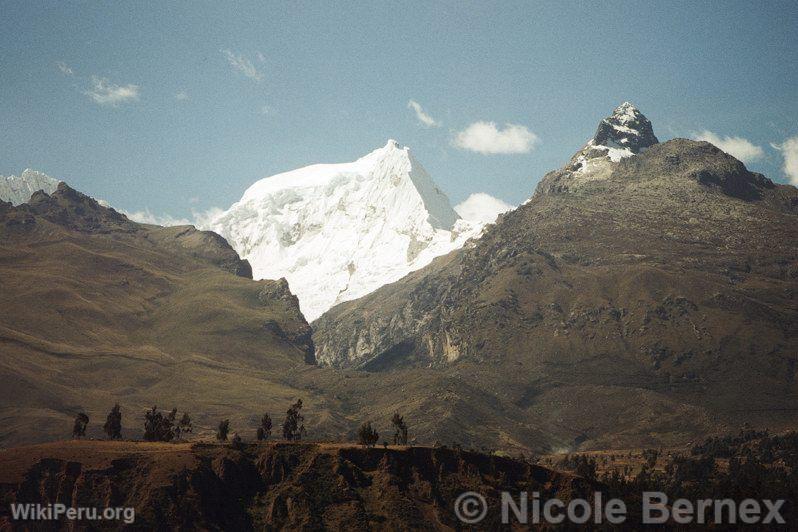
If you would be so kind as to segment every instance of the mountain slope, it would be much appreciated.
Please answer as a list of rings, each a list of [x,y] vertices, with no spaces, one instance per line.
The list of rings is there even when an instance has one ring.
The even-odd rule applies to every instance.
[[[700,434],[751,424],[774,427],[796,425],[798,408],[798,386],[795,375],[798,347],[798,190],[773,183],[710,144],[679,139],[659,144],[641,114],[625,104],[603,121],[596,135],[564,169],[546,174],[532,199],[488,228],[474,246],[437,259],[427,267],[358,300],[339,305],[313,323],[317,358],[323,364],[392,373],[420,367],[433,374],[457,374],[473,388],[483,391],[497,411],[519,411],[528,427],[548,432],[549,443],[566,442],[589,447],[683,443]],[[591,148],[600,145],[629,151],[622,157],[614,157],[609,150]],[[636,134],[610,125],[637,126]],[[644,141],[621,143],[623,138],[638,138]],[[623,125],[623,115],[634,117]]]
[[[193,413],[200,432],[212,428],[223,415],[242,426],[269,401],[281,407],[302,394],[311,405],[315,401],[285,382],[286,374],[314,362],[310,329],[285,281],[251,281],[249,268],[220,236],[187,227],[164,228],[138,224],[61,183],[51,196],[37,191],[28,203],[16,207],[0,202],[0,335],[0,416],[5,420],[0,430],[0,445],[45,440],[67,436],[74,415],[83,409],[91,415],[94,434],[98,432],[105,414],[116,401],[122,405],[126,435],[141,433],[143,411],[155,404],[163,408],[179,407]]]
[[[27,202],[34,193],[41,190],[49,194],[55,191],[59,183],[59,181],[37,171],[25,169],[20,176],[0,176],[0,201],[11,202],[14,206]]]
[[[314,165],[263,179],[252,185],[237,203],[209,223],[208,227],[225,237],[244,259],[252,264],[255,278],[286,278],[299,299],[304,315],[311,321],[335,304],[362,296],[427,264],[435,257],[462,246],[465,240],[478,233],[479,227],[460,219],[445,196],[435,185],[427,173],[406,148],[401,148],[392,139],[387,144],[352,163]]]
[[[36,193],[27,204],[16,207],[0,202],[0,417],[0,447],[62,438],[70,433],[74,415],[84,410],[90,417],[89,436],[99,437],[105,416],[116,401],[122,406],[124,437],[141,437],[144,412],[155,404],[166,410],[176,407],[193,415],[194,436],[211,437],[220,419],[230,418],[232,430],[250,439],[264,411],[270,413],[278,425],[287,406],[302,397],[308,432],[312,438],[353,441],[358,426],[367,418],[384,428],[398,408],[409,424],[412,441],[429,444],[440,441],[478,447],[507,443],[501,432],[512,426],[511,448],[545,448],[549,434],[518,421],[517,410],[498,412],[478,390],[464,386],[457,375],[432,374],[415,368],[372,379],[370,374],[316,367],[309,328],[286,281],[251,281],[249,267],[220,236],[188,226],[168,228],[139,224],[62,184],[54,194]],[[477,426],[463,420],[475,417],[492,419]]]

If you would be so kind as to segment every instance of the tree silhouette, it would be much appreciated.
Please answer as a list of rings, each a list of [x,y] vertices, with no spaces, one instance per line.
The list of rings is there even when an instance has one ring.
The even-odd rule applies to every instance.
[[[392,416],[391,422],[394,427],[395,431],[394,436],[394,445],[406,445],[408,440],[408,428],[401,415],[397,412]]]
[[[219,422],[218,429],[216,435],[217,440],[222,441],[227,441],[228,437],[230,423],[228,418]]]
[[[192,424],[190,416],[186,411],[182,417],[178,425],[180,429],[181,433],[185,434],[186,433],[192,433]]]
[[[81,412],[76,415],[73,426],[72,436],[75,438],[80,438],[85,436],[87,426],[89,422],[89,417],[85,413]]]
[[[153,406],[151,410],[147,411],[145,414],[144,440],[149,441],[171,441],[175,438],[174,423],[171,413],[165,417],[161,412],[157,410],[157,406]]]
[[[359,443],[364,446],[371,447],[375,445],[379,438],[379,433],[373,429],[370,421],[361,425],[358,434]]]
[[[258,441],[262,441],[267,439],[270,437],[272,428],[272,421],[268,413],[263,415],[261,420],[260,425],[257,430],[257,437]]]
[[[301,399],[298,399],[296,403],[291,406],[286,413],[286,417],[282,426],[283,438],[290,441],[299,440],[305,435],[304,418],[301,413],[301,411],[303,404]]]
[[[112,439],[120,439],[121,435],[122,423],[121,425],[122,416],[118,402],[108,414],[103,429],[107,436]]]

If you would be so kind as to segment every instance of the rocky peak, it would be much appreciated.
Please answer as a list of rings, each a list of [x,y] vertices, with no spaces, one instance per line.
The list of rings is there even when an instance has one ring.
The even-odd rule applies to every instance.
[[[136,229],[137,225],[122,214],[109,207],[104,207],[96,200],[70,187],[64,182],[59,182],[55,191],[51,195],[41,190],[34,192],[27,204],[21,205],[19,208],[44,218],[51,222],[67,228],[84,232],[108,232],[114,230],[131,231]]]
[[[624,158],[639,154],[649,147],[658,143],[650,121],[632,104],[628,102],[624,102],[615,109],[611,115],[601,120],[594,136],[573,156],[567,169],[573,171],[586,171],[591,166],[587,163],[594,159],[608,159],[612,162],[617,162]]]
[[[632,103],[624,102],[615,109],[611,115],[601,120],[593,137],[578,151],[562,169],[551,172],[545,176],[538,186],[537,193],[554,193],[572,190],[590,181],[606,179],[621,160],[642,153],[659,142],[653,131],[651,123]]]
[[[653,132],[651,123],[635,106],[628,102],[624,102],[613,111],[612,115],[602,120],[592,140],[593,144],[597,146],[605,146],[617,148],[628,148],[634,155],[659,142]]]

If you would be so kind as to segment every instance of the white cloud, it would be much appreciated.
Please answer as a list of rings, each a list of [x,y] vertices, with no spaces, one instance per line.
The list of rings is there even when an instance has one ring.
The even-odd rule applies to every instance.
[[[781,145],[771,144],[774,148],[782,152],[784,160],[783,170],[789,178],[792,185],[798,186],[798,135],[785,140]]]
[[[124,214],[133,221],[140,223],[164,226],[191,225],[193,222],[184,218],[176,218],[168,214],[160,215],[152,213],[149,209],[146,208],[143,210],[131,212],[123,210],[118,211]]]
[[[414,111],[417,118],[420,123],[427,127],[438,127],[441,125],[436,121],[428,114],[423,110],[420,104],[413,100],[409,100],[407,105],[408,109],[412,109]]]
[[[530,152],[539,139],[537,135],[524,126],[513,124],[506,124],[503,130],[498,129],[494,122],[477,121],[456,135],[452,142],[455,147],[483,154],[513,154]]]
[[[125,215],[130,219],[138,223],[158,225],[167,227],[172,226],[192,225],[201,230],[213,230],[211,226],[213,221],[220,215],[226,211],[215,206],[203,211],[199,211],[191,208],[191,218],[176,217],[170,214],[158,214],[154,213],[148,208],[136,211],[129,211],[122,209],[117,209],[117,211]],[[195,204],[199,202],[199,197],[193,197],[189,199],[189,204]]]
[[[270,106],[265,104],[259,107],[259,114],[263,115],[267,115],[272,113],[275,110]]]
[[[133,100],[137,100],[139,96],[139,86],[132,84],[122,86],[111,83],[108,79],[95,76],[91,76],[91,89],[83,92],[99,105],[106,105],[115,106],[121,103]]]
[[[721,137],[710,131],[706,130],[694,135],[694,139],[709,142],[730,155],[745,163],[754,161],[764,156],[764,150],[760,147],[755,145],[745,138],[739,137]]]
[[[211,228],[213,221],[226,211],[218,207],[212,207],[202,212],[192,210],[192,215],[194,219],[193,223],[198,229],[205,230],[214,230]]]
[[[258,51],[256,52],[256,56],[259,62],[264,63],[265,63],[266,59],[265,55],[262,52]]]
[[[499,214],[513,209],[513,206],[503,201],[488,194],[479,192],[472,194],[465,200],[454,207],[455,211],[465,220],[484,223],[494,223]]]
[[[72,76],[74,75],[74,72],[72,68],[71,68],[62,61],[60,61],[56,63],[57,68],[65,75]]]
[[[262,81],[263,77],[262,73],[258,71],[251,61],[243,55],[237,55],[228,49],[222,49],[221,51],[225,56],[232,67],[242,73],[247,77],[257,82]]]
[[[189,98],[188,94],[184,91],[180,90],[182,91],[178,91],[175,95],[175,99],[179,101],[184,101],[189,99]]]

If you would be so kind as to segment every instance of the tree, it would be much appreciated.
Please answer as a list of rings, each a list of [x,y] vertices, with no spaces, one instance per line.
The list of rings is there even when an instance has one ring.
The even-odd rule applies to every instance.
[[[361,425],[361,426],[358,432],[359,443],[364,446],[371,447],[375,445],[379,438],[378,432],[372,428],[371,422],[370,421]]]
[[[192,424],[190,416],[186,411],[182,417],[180,421],[178,426],[180,427],[181,433],[185,434],[186,433],[192,433]]]
[[[229,418],[219,422],[218,429],[216,435],[217,440],[222,441],[227,441],[228,438],[229,426],[230,425]]]
[[[296,403],[291,406],[286,413],[286,417],[282,426],[283,438],[290,441],[299,440],[305,435],[304,418],[300,412],[303,405],[301,399],[298,399]]]
[[[80,438],[85,436],[87,426],[89,422],[89,418],[86,414],[81,412],[76,415],[73,426],[72,436],[75,438]]]
[[[657,460],[659,456],[659,452],[654,449],[644,449],[641,454],[647,465],[651,470],[656,464]]]
[[[121,439],[121,434],[122,425],[121,423],[122,417],[119,404],[117,403],[108,414],[103,429],[107,436],[112,439]]]
[[[401,417],[398,412],[392,416],[391,422],[394,427],[395,431],[394,436],[394,445],[406,445],[408,440],[408,428],[404,421],[402,415]]]
[[[147,441],[171,441],[175,438],[174,424],[174,420],[170,419],[171,413],[165,417],[161,412],[157,410],[157,406],[153,406],[152,409],[145,413],[144,439]]]
[[[272,428],[272,421],[268,413],[263,415],[261,420],[260,425],[257,430],[257,437],[258,441],[262,441],[267,439],[270,437]]]

